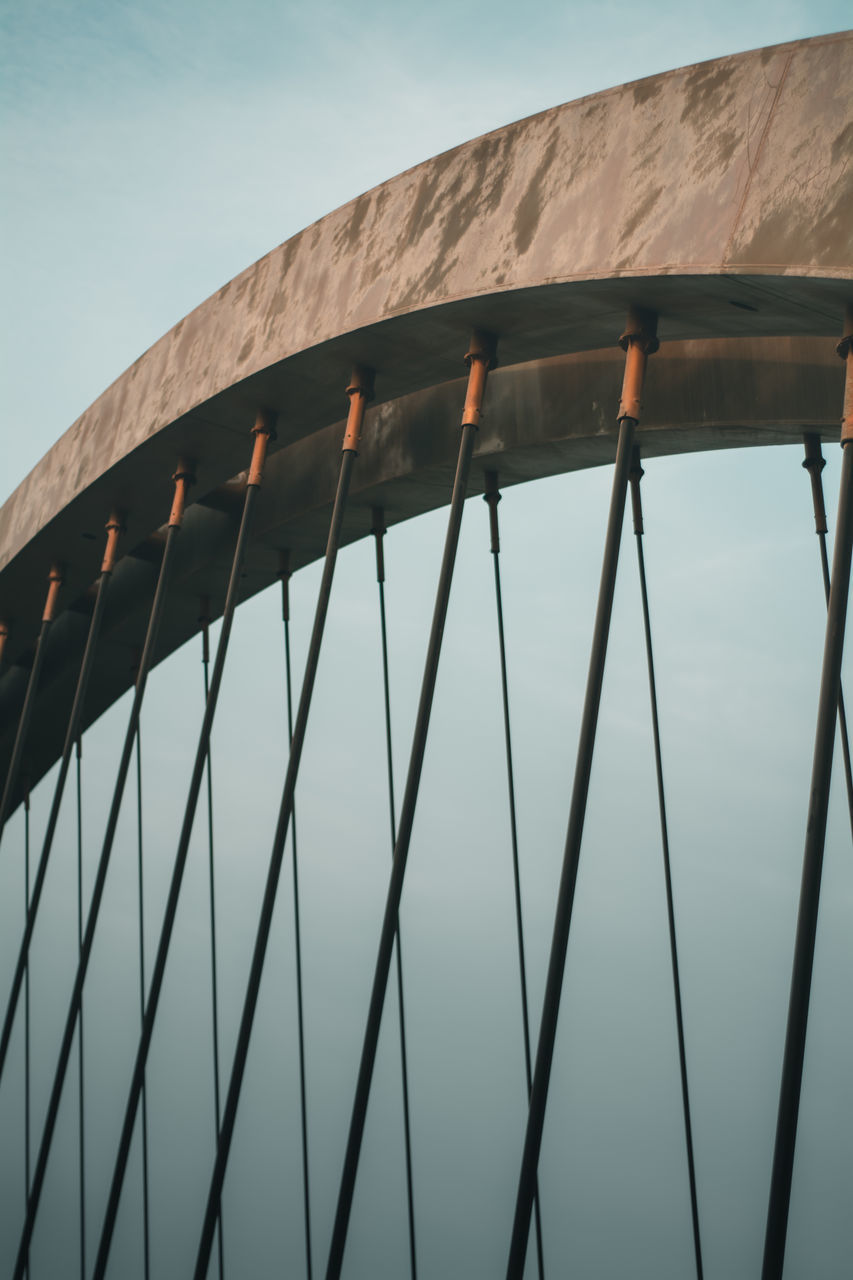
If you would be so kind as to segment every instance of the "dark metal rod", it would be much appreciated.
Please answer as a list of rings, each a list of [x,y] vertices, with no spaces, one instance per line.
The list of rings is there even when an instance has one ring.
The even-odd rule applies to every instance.
[[[532,1072],[528,998],[521,890],[514,774],[508,692],[508,682],[501,583],[499,523],[497,506],[501,496],[498,490],[496,473],[487,473],[487,491],[483,496],[489,507],[499,649],[510,829],[513,871],[517,942],[522,1013],[522,1024],[527,1098],[529,1103],[532,1086]],[[537,1181],[533,1206],[537,1253],[537,1264],[540,1280],[544,1280],[544,1256],[539,1195]]]
[[[319,659],[342,523],[355,455],[355,448],[344,447],[327,544],[323,571],[295,722],[276,831],[274,838],[232,1069],[194,1272],[196,1280],[205,1280],[212,1241],[230,1149],[260,985],[287,833],[292,815],[295,787]]]
[[[369,1006],[326,1275],[328,1280],[337,1280],[341,1270],[386,990],[396,934],[402,889],[427,738],[431,710],[470,467],[487,371],[493,358],[485,343],[479,350],[472,347],[468,389],[446,535],[407,776]]]
[[[765,1239],[762,1280],[782,1280],[806,1036],[833,752],[840,688],[840,677],[849,590],[853,536],[853,440],[848,439],[843,451],[837,520],[820,691],[797,925]]]
[[[414,1200],[406,1029],[401,941],[398,919],[395,947],[403,1109],[410,1271],[413,1280],[417,1273]],[[383,540],[385,532],[384,513],[375,509],[373,528],[375,543],[377,579],[379,599],[387,769],[392,858],[396,842],[396,814],[393,767],[389,668],[385,595],[385,574]]]
[[[144,1019],[145,1001],[145,939],[143,831],[143,779],[141,740],[141,727],[138,722],[136,729],[137,857],[138,937],[139,1003],[141,1028]],[[141,1122],[142,1152],[143,1261],[144,1280],[150,1280],[150,1233],[148,1127],[147,1090],[146,1082],[143,1077]]]
[[[101,572],[93,611],[71,711],[68,722],[60,765],[30,900],[30,906],[20,947],[0,1040],[0,1078],[3,1071],[32,938],[36,922],[72,754],[78,738],[88,684],[92,669],[112,571],[111,566]]]
[[[14,1274],[15,1280],[21,1280],[37,1212],[72,1043],[82,1001],[82,994],[126,781],[149,670],[152,662],[164,606],[176,540],[180,525],[186,491],[190,477],[186,470],[176,473],[176,492],[134,691],[134,696],[113,793],[102,849],[96,873],[82,947],[49,1101]]]
[[[592,647],[564,855],[531,1094],[507,1270],[508,1280],[519,1280],[523,1274],[551,1070],[564,971],[601,694],[635,424],[634,418],[624,416],[621,420]]]
[[[831,582],[827,542],[827,523],[821,474],[825,463],[821,449],[820,435],[807,433],[804,438],[806,456],[802,465],[810,474],[813,496],[816,531],[818,537],[826,604],[828,609]],[[843,764],[846,786],[851,833],[853,835],[853,771],[843,690],[840,686],[838,712]]]
[[[216,914],[212,763],[211,750],[208,742],[206,765],[206,789],[208,844],[209,914],[210,933],[212,1028],[215,1133],[218,1141],[221,1114],[220,1095],[219,1038],[216,925]],[[209,619],[206,615],[202,620],[202,655],[204,700],[207,705],[210,690],[209,675],[210,650],[209,645]],[[217,1236],[218,1267],[220,1280],[224,1275],[224,1249],[222,1216],[220,1207]]]
[[[141,1034],[134,1066],[93,1275],[94,1280],[104,1279],[144,1077],[148,1052],[153,1032],[196,810],[202,784],[209,743],[240,586],[253,509],[260,484],[260,474],[272,427],[261,416],[255,430],[254,454],[245,493],[242,517],[235,547],[209,694],[202,723],[166,905],[152,973]]]
[[[311,1235],[309,1162],[307,1130],[307,1083],[305,1059],[301,929],[295,797],[291,807],[292,876],[294,903],[294,934],[296,977],[298,1051],[300,1093],[301,1145],[303,1180],[303,1208],[307,1277],[312,1280],[313,1266]],[[288,740],[289,748],[293,738],[292,670],[290,638],[289,567],[282,571],[282,612],[284,635]]]
[[[79,1128],[78,1143],[79,1165],[79,1227],[80,1273],[81,1280],[86,1280],[86,1209],[85,1104],[84,1041],[84,1014],[82,1000],[78,1028],[78,1112]],[[78,964],[82,947],[83,931],[82,854],[83,843],[82,834],[82,743],[78,736],[76,743],[76,823],[77,845],[77,908]]]
[[[639,451],[635,451],[635,459],[630,476],[634,514],[634,528],[637,551],[648,673],[662,847],[665,879],[668,925],[684,1122],[694,1249],[697,1280],[703,1280],[703,1269],[693,1141],[687,1070],[679,965],[678,960],[668,827],[663,776],[661,743],[650,617],[643,544],[643,527],[640,482],[643,472],[639,462]]]
[[[24,1012],[25,1051],[24,1058],[25,1082],[24,1086],[25,1100],[24,1110],[25,1150],[24,1154],[25,1190],[25,1198],[29,1198],[31,1182],[31,1080],[30,993],[29,968],[28,964],[25,976]],[[24,799],[24,835],[25,913],[29,908],[30,854],[30,797],[27,789]],[[27,1271],[29,1259],[27,1254],[25,1264]]]
[[[52,567],[49,577],[49,588],[25,695],[2,796],[0,800],[0,840],[8,816],[17,781],[39,682],[48,637],[55,613],[58,591],[63,576],[57,567]]]

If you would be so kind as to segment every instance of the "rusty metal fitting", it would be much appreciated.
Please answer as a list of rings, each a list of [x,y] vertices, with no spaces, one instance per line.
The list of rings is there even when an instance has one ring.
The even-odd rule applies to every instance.
[[[632,457],[632,464],[629,475],[634,533],[640,535],[644,535],[644,530],[640,484],[644,471],[641,465],[639,449],[635,447]]]
[[[498,524],[497,507],[501,497],[498,487],[498,472],[489,470],[484,473],[485,489],[483,498],[489,507],[489,511],[491,546],[490,551],[496,554],[500,551],[499,528]]]
[[[656,334],[657,318],[655,313],[637,308],[631,308],[628,313],[626,329],[619,339],[619,344],[626,353],[626,359],[621,398],[617,417],[619,422],[628,417],[638,424],[642,402],[642,393],[647,357],[658,350],[659,344]]]
[[[168,522],[169,527],[180,527],[182,523],[189,486],[195,479],[193,464],[183,459],[179,461],[178,466],[172,478],[175,484],[175,492]]]
[[[846,363],[846,367],[841,434],[841,441],[842,447],[853,441],[853,303],[849,303],[845,309],[844,332],[843,336],[836,348],[837,353]]]
[[[7,622],[0,621],[0,664],[2,661],[4,652],[9,633],[9,628]]]
[[[55,564],[51,567],[48,577],[49,585],[42,618],[42,622],[52,622],[55,616],[59,591],[63,581],[63,572],[60,566]]]
[[[815,530],[817,534],[824,534],[828,531],[821,474],[826,464],[825,459],[822,454],[820,436],[814,433],[804,433],[805,458],[801,465],[810,473],[815,522]]]
[[[261,485],[269,444],[276,436],[275,426],[276,416],[272,410],[262,409],[258,411],[252,433],[254,437],[253,450],[247,481],[247,486],[259,487]]]
[[[112,574],[117,560],[118,539],[124,530],[124,525],[121,515],[114,511],[110,516],[105,526],[107,533],[107,540],[104,555],[101,566],[101,573]]]
[[[469,375],[461,425],[479,427],[488,371],[496,366],[496,339],[494,335],[476,329],[472,334],[467,351],[464,358],[469,370]]]
[[[346,390],[350,402],[342,450],[357,453],[361,434],[366,406],[374,394],[374,370],[357,364],[353,369]]]

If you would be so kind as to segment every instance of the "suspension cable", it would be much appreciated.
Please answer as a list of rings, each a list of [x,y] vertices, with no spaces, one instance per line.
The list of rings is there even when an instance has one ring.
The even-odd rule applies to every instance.
[[[31,1183],[31,1038],[30,1011],[30,983],[29,964],[27,964],[25,975],[24,1002],[24,1029],[25,1049],[24,1054],[25,1082],[24,1086],[25,1098],[24,1116],[25,1146],[24,1168],[25,1172],[25,1200],[29,1198]],[[29,911],[30,857],[30,798],[29,789],[25,787],[24,802],[24,831],[25,913]],[[28,1251],[25,1263],[27,1271],[29,1266]]]
[[[208,698],[202,723],[166,905],[151,978],[143,1025],[133,1071],[93,1276],[95,1280],[104,1279],[134,1127],[177,909],[179,896],[209,747],[209,743],[241,581],[253,510],[262,479],[269,442],[274,433],[272,414],[263,409],[258,414],[252,433],[254,437],[252,456],[246,484],[242,517],[234,552]]]
[[[137,873],[139,994],[140,1028],[144,1019],[145,1001],[145,935],[144,878],[143,781],[141,731],[141,724],[137,721],[136,732],[136,783]],[[149,1177],[147,1083],[143,1076],[141,1104],[143,1235],[143,1266],[144,1280],[150,1280],[150,1242]]]
[[[483,496],[489,508],[490,532],[490,548],[493,561],[500,664],[511,844],[513,869],[515,911],[521,997],[523,1041],[527,1098],[529,1103],[532,1086],[532,1072],[528,998],[521,890],[513,759],[512,752],[508,692],[508,684],[500,568],[500,546],[498,504],[501,498],[497,472],[489,471],[485,473],[486,491]],[[537,1254],[537,1263],[540,1280],[544,1280],[544,1259],[538,1179],[533,1204]]]
[[[846,363],[846,371],[841,440],[843,450],[833,558],[809,799],[799,904],[766,1228],[762,1280],[782,1280],[806,1037],[827,820],[832,762],[841,684],[840,680],[853,548],[853,304],[846,309],[845,335],[836,350]]]
[[[386,530],[385,516],[382,508],[376,507],[372,513],[372,533],[374,537],[380,618],[387,768],[392,859],[396,841],[396,818],[391,727],[390,686],[384,585],[385,581],[384,549],[383,541]],[[395,945],[402,1089],[410,1266],[411,1280],[416,1280],[417,1271],[416,1258],[415,1225],[408,1072],[401,937],[398,918]]]
[[[507,1269],[507,1280],[522,1280],[556,1035],[556,1031],[596,733],[634,433],[640,415],[641,397],[647,356],[657,350],[656,317],[649,312],[631,311],[620,344],[626,352],[625,372],[618,416],[619,434],[602,569],[564,855],[545,992]]]
[[[20,947],[0,1040],[0,1077],[3,1071],[24,973],[40,904],[72,754],[79,735],[87,688],[92,669],[106,601],[107,592],[117,557],[118,540],[122,526],[121,519],[114,513],[107,523],[107,541],[85,648],[65,736],[61,760],[38,865],[30,899],[30,906]],[[48,606],[43,629],[49,626],[53,612]],[[51,578],[51,588],[58,592],[59,580]],[[43,650],[41,638],[39,652]]]
[[[50,1096],[13,1279],[21,1280],[35,1222],[66,1072],[82,1000],[82,993],[94,938],[94,934],[103,893],[148,674],[153,657],[163,611],[177,537],[181,524],[192,472],[183,462],[174,476],[175,491],[157,583],[135,686],[133,700],[115,784],[101,853],[96,873],[81,951]]]
[[[208,741],[206,767],[206,786],[208,850],[210,938],[211,950],[211,988],[215,1134],[218,1141],[221,1119],[220,1096],[219,1040],[216,924],[212,760],[210,744]],[[209,674],[210,653],[209,638],[210,611],[208,597],[202,600],[202,656],[204,699],[206,706],[210,693]],[[217,1237],[218,1265],[220,1280],[224,1277],[224,1249],[222,1216],[220,1207]]]
[[[61,566],[52,565],[48,577],[48,589],[34,655],[5,783],[0,804],[0,840],[9,813],[16,786],[29,726],[33,710],[48,637],[57,610],[58,596],[63,579]],[[3,641],[8,633],[4,626]],[[0,1073],[2,1073],[2,1057],[0,1057]]]
[[[816,532],[818,536],[826,603],[828,608],[831,587],[829,561],[826,538],[828,530],[821,473],[826,463],[822,455],[820,435],[807,432],[804,436],[805,456],[802,466],[809,472],[812,491]],[[853,772],[843,691],[840,686],[838,713],[843,763],[847,794],[851,833],[853,833]]]
[[[409,764],[371,994],[327,1268],[327,1280],[337,1280],[341,1270],[388,979],[424,755],[444,629],[473,448],[481,414],[488,370],[494,365],[495,342],[490,335],[474,333],[466,358],[470,369],[447,530]]]
[[[305,1059],[301,933],[295,798],[292,804],[290,828],[292,852],[292,873],[294,912],[294,935],[296,980],[299,1082],[300,1088],[301,1149],[303,1177],[303,1209],[307,1278],[312,1280],[313,1268],[311,1233],[309,1163],[307,1129],[307,1087]],[[288,747],[290,751],[293,738],[293,714],[289,582],[291,575],[289,552],[282,552],[280,562],[279,577],[281,581],[282,616],[284,635]]]
[[[78,1027],[78,1113],[79,1133],[78,1144],[79,1166],[79,1225],[80,1279],[86,1279],[86,1184],[85,1137],[85,1085],[84,1062],[84,1014],[82,999]],[[77,864],[77,921],[78,965],[82,948],[83,930],[82,856],[83,846],[82,809],[82,742],[78,735],[76,742],[76,810]]]
[[[648,673],[657,786],[666,893],[667,910],[683,1111],[688,1169],[693,1238],[697,1280],[702,1280],[703,1272],[695,1167],[679,969],[678,959],[667,818],[663,777],[660,729],[643,542],[644,530],[640,482],[644,473],[640,463],[639,449],[635,448],[630,477],[634,532],[637,551]]]
[[[323,572],[308,651],[276,830],[274,838],[236,1046],[194,1273],[196,1280],[205,1280],[234,1127],[260,986],[285,844],[292,813],[295,788],[319,657],[352,468],[357,453],[366,404],[373,394],[373,371],[356,367],[347,390],[350,406],[343,444],[339,477],[326,549]]]

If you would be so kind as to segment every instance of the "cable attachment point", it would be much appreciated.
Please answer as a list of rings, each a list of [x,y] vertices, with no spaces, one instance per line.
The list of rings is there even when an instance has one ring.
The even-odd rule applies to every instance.
[[[9,632],[9,628],[7,623],[3,621],[0,621],[0,663],[2,663],[3,655]]]
[[[275,425],[277,416],[275,412],[266,408],[262,408],[257,411],[256,419],[251,431],[254,438],[252,455],[247,480],[247,487],[260,487],[262,480],[269,445],[276,437]]]
[[[640,482],[644,474],[640,461],[640,449],[636,446],[633,451],[631,469],[629,473],[634,531],[635,535],[643,536],[644,532]]]
[[[372,521],[371,532],[375,539],[376,549],[377,582],[381,584],[385,582],[384,551],[384,536],[387,529],[383,507],[376,506],[372,508]]]
[[[101,573],[112,574],[117,560],[118,539],[125,530],[124,522],[121,514],[113,510],[105,526],[107,533],[107,539],[105,551],[101,566]]]
[[[820,436],[815,433],[804,433],[805,458],[801,465],[809,472],[810,476],[813,501],[815,524],[815,530],[817,534],[826,534],[828,530],[821,474],[826,464],[825,459],[822,454]]]
[[[350,451],[357,454],[359,445],[366,405],[374,396],[374,371],[366,366],[356,365],[352,371],[346,392],[350,402],[342,451]]]
[[[290,550],[282,550],[279,554],[279,567],[277,575],[282,585],[282,621],[288,622],[290,618],[289,599],[289,581],[292,573],[290,555]]]
[[[63,581],[63,570],[59,565],[53,564],[48,575],[49,585],[42,618],[43,622],[51,623],[55,619],[59,591]]]
[[[479,427],[488,371],[497,366],[496,352],[497,338],[493,335],[476,329],[472,334],[465,357],[465,361],[469,369],[469,375],[466,396],[461,425]]]
[[[625,332],[619,337],[619,345],[626,353],[626,358],[621,400],[617,417],[619,421],[630,418],[637,424],[640,420],[642,394],[647,358],[658,350],[659,344],[656,334],[657,316],[654,312],[639,308],[629,308]]]
[[[483,498],[489,507],[491,545],[490,549],[493,554],[498,554],[500,550],[499,528],[498,524],[497,505],[502,498],[498,488],[498,472],[490,470],[484,473],[485,487]]]
[[[837,346],[836,351],[840,358],[846,362],[846,370],[841,433],[841,443],[842,447],[853,441],[853,303],[848,303],[845,309],[844,334]]]
[[[169,527],[181,528],[189,487],[195,481],[194,464],[186,459],[181,459],[175,472],[172,477],[175,484],[175,493],[168,523]]]

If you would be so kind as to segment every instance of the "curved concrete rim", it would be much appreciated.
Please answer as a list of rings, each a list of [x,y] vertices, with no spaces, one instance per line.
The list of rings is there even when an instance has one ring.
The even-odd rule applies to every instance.
[[[473,326],[497,333],[504,365],[610,346],[619,335],[628,305],[641,304],[659,312],[661,340],[727,336],[834,335],[853,292],[853,174],[848,88],[853,70],[853,31],[743,53],[658,75],[551,109],[462,145],[399,175],[323,218],[267,255],[212,296],[147,351],[68,430],[0,509],[0,612],[10,610],[4,570],[49,525],[61,547],[63,514],[78,501],[102,510],[115,503],[127,509],[135,535],[144,536],[161,520],[156,502],[137,482],[143,469],[167,475],[183,452],[196,457],[201,495],[245,466],[245,434],[260,404],[278,410],[281,446],[338,420],[352,362],[374,367],[380,402],[455,378]]]
[[[33,727],[27,782],[32,785],[58,754],[55,725],[63,723],[101,554],[104,521],[114,508],[124,511],[127,528],[86,716],[89,723],[130,684],[131,654],[140,641],[176,462],[191,457],[197,474],[161,658],[197,630],[199,594],[221,608],[220,564],[232,542],[240,471],[248,464],[250,428],[260,407],[276,411],[279,435],[261,500],[246,581],[247,596],[274,578],[281,549],[290,550],[296,568],[322,552],[350,368],[357,362],[376,369],[377,404],[371,409],[343,540],[368,533],[367,507],[381,502],[391,523],[445,503],[461,400],[456,381],[473,327],[497,334],[502,368],[490,378],[488,420],[479,440],[474,485],[484,466],[499,466],[504,484],[611,460],[620,353],[613,348],[631,305],[657,311],[662,350],[653,360],[658,386],[641,433],[649,454],[798,439],[805,429],[837,437],[843,369],[832,352],[846,306],[853,300],[853,132],[846,98],[853,67],[853,32],[747,52],[656,76],[543,112],[427,161],[331,213],[236,277],[155,344],[81,416],[0,509],[0,617],[13,624],[0,689],[0,761],[7,757],[51,562],[65,564],[64,611],[56,623]]]

